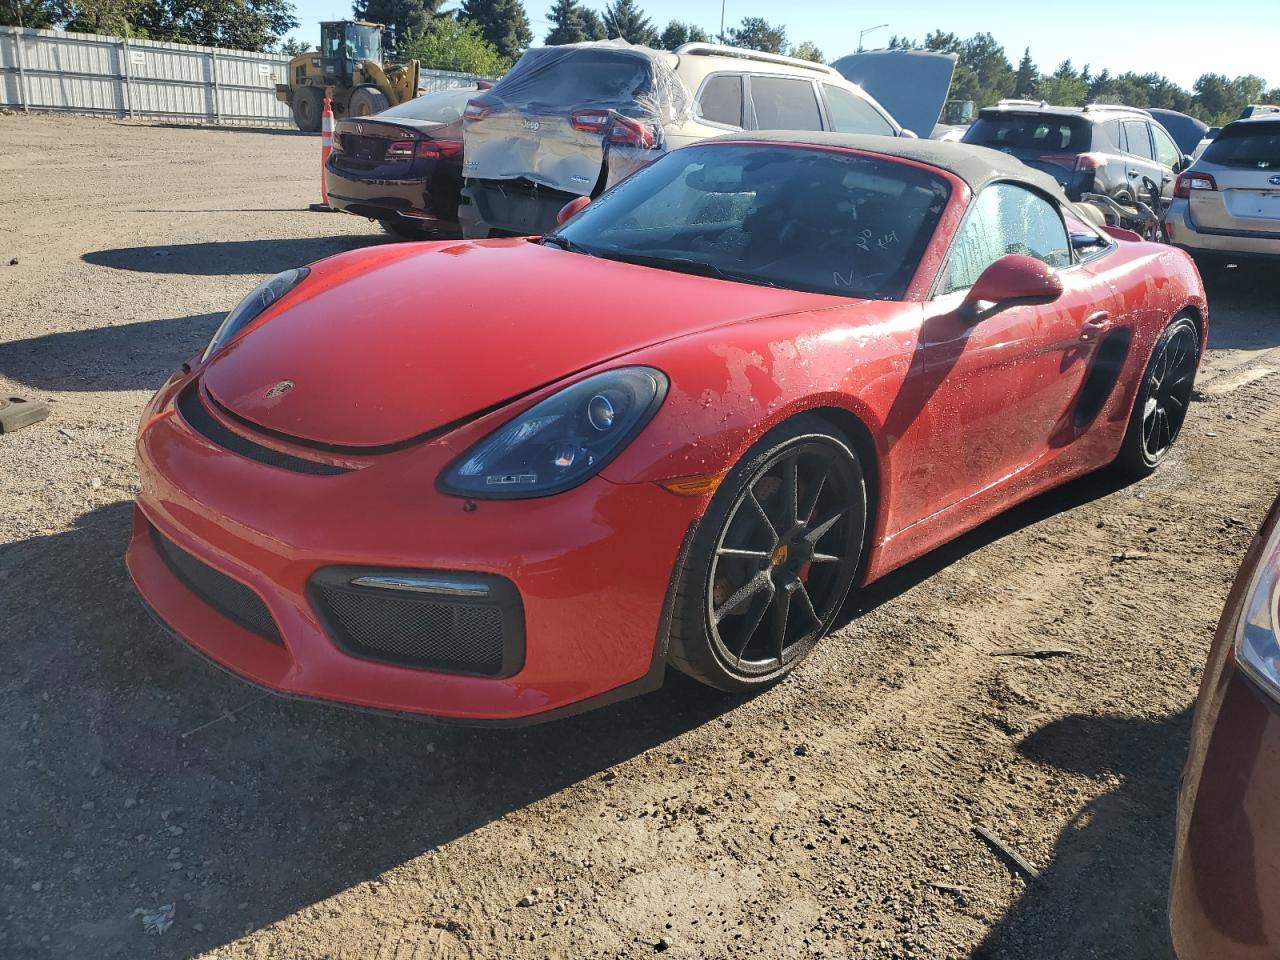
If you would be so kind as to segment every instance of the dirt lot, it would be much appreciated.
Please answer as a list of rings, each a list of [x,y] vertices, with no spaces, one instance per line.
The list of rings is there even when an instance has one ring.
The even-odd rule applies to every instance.
[[[263,275],[382,237],[364,220],[303,212],[314,196],[318,141],[301,135],[130,126],[86,119],[0,116],[0,389],[52,401],[49,421],[0,440],[0,955],[24,957],[549,958],[603,956],[1128,958],[1165,957],[1164,906],[1175,790],[1205,648],[1236,566],[1280,478],[1280,282],[1233,274],[1214,282],[1211,349],[1183,441],[1153,479],[1124,489],[1094,477],[1031,503],[895,576],[846,610],[843,626],[789,682],[748,701],[716,695],[674,677],[660,693],[572,720],[512,733],[446,728],[273,699],[203,664],[154,626],[134,597],[121,561],[135,482],[131,443],[140,407],[170,370],[206,342],[220,315]],[[1043,872],[1027,883],[972,832],[984,823]],[[1045,641],[1075,645],[1083,655],[1042,661],[990,656],[995,649]],[[137,911],[174,901],[177,918],[163,937],[146,937]]]

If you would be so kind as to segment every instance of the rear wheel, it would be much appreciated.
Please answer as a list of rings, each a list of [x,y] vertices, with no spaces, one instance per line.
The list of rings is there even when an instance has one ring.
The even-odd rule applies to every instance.
[[[1132,478],[1141,478],[1150,474],[1167,455],[1182,428],[1188,410],[1200,353],[1200,334],[1193,320],[1185,314],[1174,318],[1158,339],[1143,376],[1122,446],[1114,465],[1120,472]]]
[[[377,88],[369,86],[362,86],[355,89],[349,99],[347,109],[347,116],[352,117],[366,116],[377,113],[389,108],[390,104],[386,96]]]
[[[323,95],[319,89],[312,87],[301,87],[294,91],[292,102],[293,115],[298,129],[304,132],[316,132],[321,128],[322,106]]]
[[[727,691],[748,691],[768,685],[788,673],[831,627],[851,586],[861,557],[866,521],[866,496],[862,469],[847,440],[827,422],[815,417],[800,417],[770,432],[733,468],[711,501],[687,558],[675,600],[668,659],[679,670],[711,686]]]

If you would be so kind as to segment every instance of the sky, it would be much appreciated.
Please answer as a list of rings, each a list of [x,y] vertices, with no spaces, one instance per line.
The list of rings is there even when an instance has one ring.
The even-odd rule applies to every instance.
[[[1149,7],[1123,8],[1129,15],[1109,18],[1124,25],[1124,31],[1103,28],[1077,4],[1003,0],[972,5],[951,0],[877,0],[856,4],[843,0],[799,0],[786,4],[744,0],[724,0],[726,26],[736,25],[745,17],[760,17],[786,27],[789,42],[814,41],[830,61],[857,49],[860,30],[888,24],[865,35],[866,49],[883,46],[894,33],[919,40],[935,28],[967,37],[982,30],[994,34],[1015,66],[1026,46],[1042,71],[1051,72],[1063,59],[1071,59],[1077,68],[1089,63],[1094,73],[1106,67],[1113,73],[1155,71],[1188,88],[1204,72],[1222,73],[1230,77],[1251,73],[1264,77],[1268,87],[1280,86],[1280,4],[1275,0],[1224,0],[1209,12],[1203,2],[1171,0]],[[720,29],[721,0],[640,0],[640,5],[659,30],[672,19],[694,22],[713,35]],[[294,0],[301,26],[290,35],[314,46],[318,41],[318,21],[351,18],[351,4],[345,0]],[[525,0],[537,44],[551,27],[546,17],[553,0]]]

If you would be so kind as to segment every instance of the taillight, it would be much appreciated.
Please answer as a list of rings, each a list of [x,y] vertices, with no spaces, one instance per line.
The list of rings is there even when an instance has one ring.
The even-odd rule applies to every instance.
[[[610,115],[608,111],[603,111],[596,109],[574,110],[571,115],[571,124],[574,129],[582,132],[595,133],[602,133],[608,125]]]
[[[1276,526],[1258,559],[1243,600],[1243,608],[1235,639],[1235,654],[1237,662],[1245,672],[1273,697],[1280,698],[1280,526]]]
[[[1187,171],[1180,174],[1176,180],[1173,195],[1177,198],[1189,198],[1192,190],[1217,191],[1216,181],[1211,174],[1193,171]]]
[[[339,132],[335,130],[332,135],[331,142],[331,148],[332,152],[342,152],[343,149],[341,136]]]
[[[407,159],[412,158],[415,154],[415,142],[406,140],[404,141],[396,141],[387,145],[384,154],[384,158],[389,160],[398,159]]]
[[[431,158],[435,159],[456,157],[462,153],[463,143],[454,141],[437,141],[425,140],[417,143],[416,156],[420,158]]]
[[[489,115],[491,109],[489,105],[481,100],[477,99],[472,99],[468,101],[463,114],[464,121],[478,121],[483,119]]]
[[[609,137],[610,143],[647,148],[652,147],[655,142],[654,134],[645,124],[633,119],[619,116],[615,118],[614,124]]]

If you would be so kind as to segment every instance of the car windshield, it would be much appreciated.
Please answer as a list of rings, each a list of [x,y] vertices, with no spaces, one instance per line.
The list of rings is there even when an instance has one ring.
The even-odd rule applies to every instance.
[[[725,279],[849,297],[902,299],[950,194],[945,179],[918,167],[864,155],[791,146],[708,144],[673,151],[604,194],[548,240],[586,254]]]
[[[448,90],[427,94],[380,112],[379,117],[394,117],[440,123],[450,123],[461,118],[468,100],[476,95],[474,87],[460,90]]]
[[[1253,123],[1234,128],[1227,126],[1204,151],[1203,158],[1206,162],[1227,166],[1265,169],[1280,168],[1280,122]]]
[[[963,142],[999,149],[1025,149],[1049,153],[1058,152],[1078,153],[1090,150],[1090,125],[1081,118],[1043,114],[1016,114],[992,116],[984,114],[970,127],[963,138]]]

